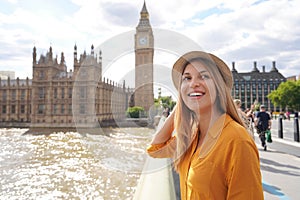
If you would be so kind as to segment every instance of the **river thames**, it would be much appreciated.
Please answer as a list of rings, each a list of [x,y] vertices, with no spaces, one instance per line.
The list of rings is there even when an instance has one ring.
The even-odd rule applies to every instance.
[[[113,129],[105,129],[105,134],[94,135],[88,134],[80,134],[76,132],[70,132],[64,133],[60,132],[47,135],[22,135],[29,129],[0,129],[0,174],[1,178],[0,183],[0,198],[3,199],[72,199],[100,199],[109,200],[116,199],[121,200],[132,199],[134,195],[146,158],[145,148],[151,140],[154,130],[146,128],[115,128]]]

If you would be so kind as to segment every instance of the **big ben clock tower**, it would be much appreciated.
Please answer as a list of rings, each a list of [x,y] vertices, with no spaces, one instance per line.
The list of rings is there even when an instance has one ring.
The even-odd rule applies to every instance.
[[[146,6],[145,1],[143,7],[140,13],[140,18],[138,26],[136,27],[135,42],[135,91],[134,96],[135,106],[144,107],[145,111],[149,111],[150,107],[154,104],[153,79],[153,65],[154,45],[154,41],[152,29],[149,20],[149,15]]]

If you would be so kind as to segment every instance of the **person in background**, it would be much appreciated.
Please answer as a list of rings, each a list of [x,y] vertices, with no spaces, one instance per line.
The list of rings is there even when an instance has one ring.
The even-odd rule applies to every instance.
[[[170,109],[171,108],[167,107],[164,109],[164,113],[165,111],[167,116],[165,117],[168,117],[170,113]]]
[[[241,106],[241,100],[239,99],[234,99],[235,107],[236,105],[238,112],[239,110],[242,111]]]
[[[251,109],[249,109],[246,111],[245,112],[247,117],[250,122],[250,131],[251,129],[253,139],[255,139],[254,136],[254,122],[255,116],[254,112],[255,106],[253,103],[250,108]]]
[[[272,120],[273,118],[273,110],[270,110],[270,116]],[[275,118],[276,120],[276,117]]]
[[[163,126],[155,135],[151,143],[147,149],[149,155],[156,158],[173,158],[175,170],[179,173],[180,181],[181,200],[220,199],[238,199],[259,200],[263,199],[262,181],[261,176],[258,150],[253,140],[247,131],[245,125],[239,116],[236,108],[231,96],[231,90],[233,83],[231,71],[225,63],[219,58],[212,54],[200,51],[193,51],[185,54],[178,59],[173,66],[172,75],[173,82],[179,94],[177,104],[174,110],[166,120]],[[175,135],[172,134],[175,129]]]
[[[241,108],[241,100],[239,99],[234,99],[234,102],[237,109],[239,115],[242,120],[246,126],[247,129],[252,138],[254,139],[254,133],[251,120]]]
[[[265,105],[261,105],[260,108],[260,112],[258,112],[255,118],[255,126],[259,135],[260,141],[261,139],[261,144],[265,151],[267,150],[266,139],[266,131],[271,129],[271,118],[269,114],[266,111]]]
[[[288,111],[286,111],[286,117],[289,121],[290,119],[290,112]]]
[[[251,109],[249,109],[246,111],[245,112],[248,118],[250,118],[253,123],[254,123],[255,116],[254,112],[255,108],[255,106],[253,103],[250,108]]]
[[[156,129],[158,130],[161,129],[161,128],[165,122],[166,118],[168,117],[170,113],[169,112],[169,108],[165,108],[163,111],[158,124]]]

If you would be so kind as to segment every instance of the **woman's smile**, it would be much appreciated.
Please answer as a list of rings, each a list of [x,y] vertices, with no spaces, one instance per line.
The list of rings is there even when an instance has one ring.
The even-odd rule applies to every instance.
[[[199,98],[203,96],[204,95],[206,94],[203,92],[199,92],[195,91],[188,94],[189,97],[194,97],[195,99],[195,97]]]

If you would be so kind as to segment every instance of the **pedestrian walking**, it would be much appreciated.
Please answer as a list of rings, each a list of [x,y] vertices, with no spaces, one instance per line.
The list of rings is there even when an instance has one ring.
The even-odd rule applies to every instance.
[[[255,126],[259,135],[260,141],[261,139],[261,144],[265,151],[267,150],[266,137],[266,131],[271,129],[271,123],[272,123],[270,115],[266,112],[266,108],[265,105],[261,105],[260,108],[260,112],[258,112],[255,118]]]

